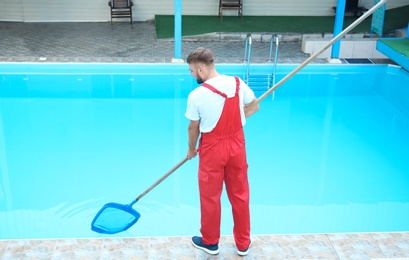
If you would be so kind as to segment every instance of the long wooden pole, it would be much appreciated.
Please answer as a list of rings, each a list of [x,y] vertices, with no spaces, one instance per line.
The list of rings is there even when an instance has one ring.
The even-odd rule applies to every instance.
[[[379,2],[366,12],[360,17],[329,42],[320,50],[318,52],[311,56],[307,59],[290,73],[287,75],[272,87],[268,90],[261,96],[259,97],[255,103],[259,103],[275,90],[279,87],[299,71],[316,58],[322,53],[336,42],[359,24],[369,16],[376,10],[379,8],[389,0],[382,0]]]

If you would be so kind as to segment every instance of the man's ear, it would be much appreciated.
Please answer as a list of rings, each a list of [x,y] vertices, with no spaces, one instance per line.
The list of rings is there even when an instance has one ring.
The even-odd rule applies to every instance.
[[[199,62],[196,66],[197,71],[202,72],[203,72],[203,65],[200,63]]]

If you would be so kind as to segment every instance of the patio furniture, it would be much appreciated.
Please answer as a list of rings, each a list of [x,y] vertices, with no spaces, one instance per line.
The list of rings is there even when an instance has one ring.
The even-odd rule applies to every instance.
[[[359,5],[359,0],[346,0],[345,11],[346,12],[353,12],[356,17],[359,17],[363,15],[368,9],[364,7]],[[334,7],[333,8],[336,12],[336,7]]]
[[[108,2],[109,7],[110,5],[111,15],[111,27],[112,25],[112,19],[115,18],[130,18],[130,23],[132,28],[133,28],[132,11],[133,2],[130,0],[112,0]]]
[[[242,19],[242,0],[219,0],[219,15],[221,18],[222,21],[223,10],[237,10],[238,12],[238,17],[239,15]]]

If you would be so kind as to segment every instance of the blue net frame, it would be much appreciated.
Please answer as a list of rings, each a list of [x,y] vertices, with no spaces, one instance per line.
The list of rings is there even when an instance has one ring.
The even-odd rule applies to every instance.
[[[117,203],[108,203],[103,206],[96,215],[93,220],[91,224],[91,229],[96,232],[106,234],[113,234],[121,232],[126,230],[136,223],[140,217],[140,213],[139,213],[131,207],[135,202],[126,205]]]

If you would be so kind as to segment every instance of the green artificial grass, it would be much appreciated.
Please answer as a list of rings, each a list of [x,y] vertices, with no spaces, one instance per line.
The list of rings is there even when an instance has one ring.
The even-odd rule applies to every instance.
[[[397,39],[390,40],[386,39],[380,40],[383,42],[387,45],[393,49],[409,58],[409,38],[405,38],[407,39],[402,39],[396,40]]]
[[[261,32],[296,33],[333,33],[335,16],[244,16],[242,19],[236,16],[223,16],[223,21],[217,16],[187,16],[182,16],[182,36],[188,36],[219,32]],[[384,25],[384,32],[389,32],[395,29],[407,27],[409,18],[409,5],[393,9],[386,10]],[[156,23],[156,35],[158,39],[170,38],[174,37],[174,15],[156,15],[155,19]],[[369,32],[371,24],[371,16],[370,16],[350,32]],[[344,29],[358,18],[351,16],[346,16],[344,20]]]

